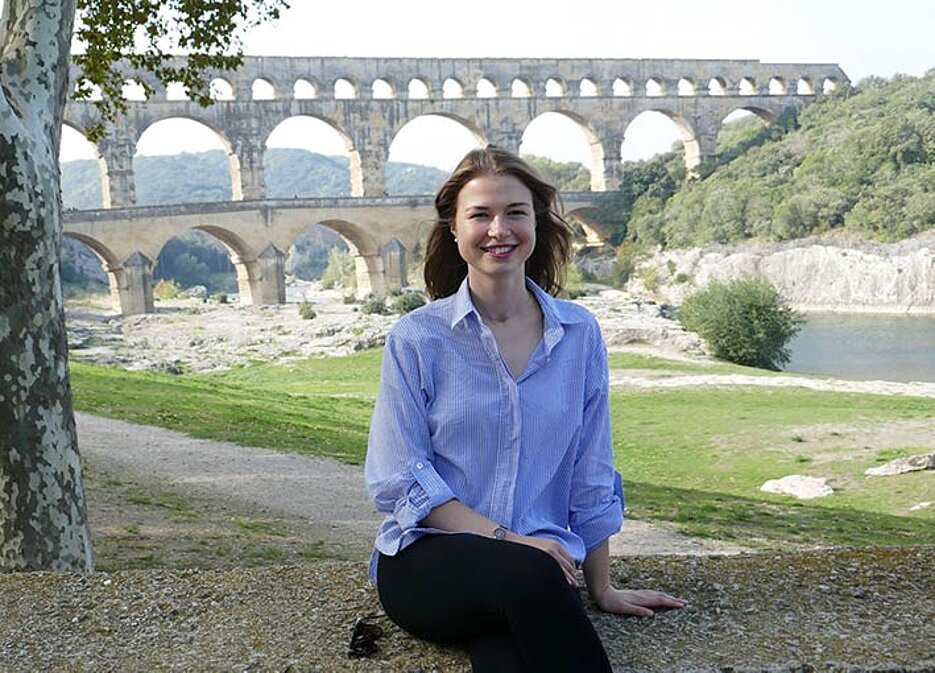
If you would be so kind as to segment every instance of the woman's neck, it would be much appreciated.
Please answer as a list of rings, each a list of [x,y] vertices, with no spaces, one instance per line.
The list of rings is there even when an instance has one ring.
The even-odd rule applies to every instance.
[[[472,278],[469,274],[468,283],[474,305],[485,321],[504,323],[516,318],[525,316],[530,309],[534,309],[535,299],[527,288],[524,277],[517,277],[493,280],[485,278]]]

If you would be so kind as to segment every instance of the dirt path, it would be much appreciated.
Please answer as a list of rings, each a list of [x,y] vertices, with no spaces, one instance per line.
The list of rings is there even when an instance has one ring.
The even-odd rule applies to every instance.
[[[370,547],[381,517],[373,508],[365,487],[362,468],[320,458],[278,453],[269,450],[244,447],[231,443],[197,439],[158,427],[144,426],[78,413],[77,424],[81,453],[97,468],[156,480],[163,486],[204,497],[214,502],[229,501],[264,512],[296,518],[309,529],[310,536],[328,540],[337,539],[350,549],[359,551]],[[690,538],[659,526],[631,520],[610,542],[613,555],[738,553],[740,547],[703,538]]]

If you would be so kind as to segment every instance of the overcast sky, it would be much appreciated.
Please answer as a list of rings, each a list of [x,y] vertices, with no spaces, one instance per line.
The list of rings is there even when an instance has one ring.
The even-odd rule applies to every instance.
[[[677,0],[641,2],[581,0],[561,3],[497,0],[446,3],[435,0],[351,0],[347,2],[295,0],[278,23],[255,29],[245,40],[248,55],[327,56],[683,58],[757,59],[766,62],[838,62],[854,83],[871,74],[890,78],[895,73],[921,75],[935,64],[935,0],[781,0]],[[391,159],[451,167],[472,142],[466,133],[433,118],[404,128],[391,148]],[[582,131],[555,115],[535,121],[524,138],[523,151],[563,160],[585,161],[589,155]],[[623,154],[636,159],[667,147],[676,136],[672,123],[649,112],[629,128]],[[305,118],[279,128],[269,146],[298,146],[330,155],[343,150],[336,137],[322,132],[324,125]],[[167,138],[182,134],[187,151],[220,147],[220,142],[205,132],[190,135],[166,122],[148,131],[140,141],[140,154],[173,152]],[[70,159],[88,153],[68,147],[63,149]]]

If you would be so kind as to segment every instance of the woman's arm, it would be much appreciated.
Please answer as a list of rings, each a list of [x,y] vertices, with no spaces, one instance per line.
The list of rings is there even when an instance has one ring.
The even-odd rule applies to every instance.
[[[601,610],[611,613],[653,618],[655,614],[655,609],[680,609],[687,606],[688,602],[659,591],[649,590],[618,590],[611,586],[609,574],[609,544],[606,540],[586,556],[583,567],[588,593]]]
[[[496,522],[478,513],[456,500],[450,500],[433,508],[425,518],[421,521],[420,525],[451,532],[466,532],[494,538],[494,532],[500,525]],[[575,561],[561,543],[553,540],[520,535],[508,530],[504,541],[528,545],[540,549],[554,558],[561,568],[571,586],[577,586]]]

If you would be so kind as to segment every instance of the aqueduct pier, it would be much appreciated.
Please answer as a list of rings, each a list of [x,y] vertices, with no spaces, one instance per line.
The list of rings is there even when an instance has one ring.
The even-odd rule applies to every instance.
[[[385,198],[384,172],[393,138],[408,122],[426,115],[439,115],[465,126],[481,144],[492,143],[518,152],[524,129],[543,112],[559,113],[579,126],[591,147],[591,191],[615,189],[619,183],[622,144],[627,127],[641,112],[654,111],[666,115],[679,129],[689,170],[717,155],[717,135],[725,117],[736,110],[748,110],[768,123],[789,108],[801,106],[848,78],[837,64],[776,64],[745,60],[300,58],[247,56],[240,70],[209,72],[216,101],[204,109],[143,72],[127,71],[127,82],[143,82],[154,91],[149,101],[128,101],[128,111],[114,122],[96,148],[100,160],[105,210],[67,214],[65,233],[85,242],[103,258],[115,299],[124,313],[152,311],[151,267],[163,243],[186,228],[198,228],[217,237],[230,251],[238,274],[242,300],[257,302],[283,301],[282,257],[302,228],[319,222],[341,234],[356,249],[359,287],[374,290],[405,283],[404,267],[393,262],[411,250],[421,226],[432,219],[427,200]],[[220,136],[230,159],[233,203],[136,209],[133,159],[140,136],[155,122],[182,117],[200,122]],[[350,160],[352,199],[275,201],[265,200],[263,158],[267,138],[280,123],[297,115],[323,120],[343,138]],[[82,133],[99,118],[92,102],[71,102],[66,109],[65,123]]]

